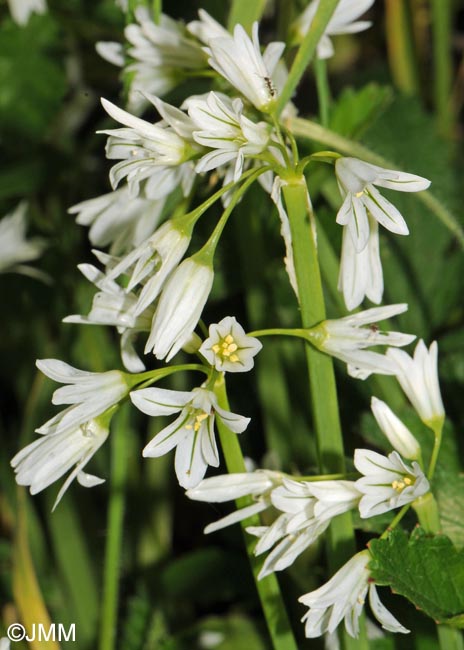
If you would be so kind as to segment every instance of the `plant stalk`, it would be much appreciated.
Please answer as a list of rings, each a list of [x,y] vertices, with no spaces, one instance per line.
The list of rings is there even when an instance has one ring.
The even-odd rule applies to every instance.
[[[244,540],[257,590],[274,650],[298,650],[290,625],[277,578],[273,573],[260,580],[257,578],[262,562],[253,553],[255,542],[253,538],[245,533],[245,527],[252,525],[259,526],[261,523],[258,514],[241,522]],[[229,430],[218,418],[217,426],[228,472],[233,473],[241,473],[247,471],[237,435]],[[214,389],[220,407],[229,410],[229,406],[224,377],[223,373],[215,380]],[[252,501],[250,497],[242,497],[236,501],[237,508],[251,505]]]
[[[302,324],[304,328],[310,328],[326,318],[325,306],[317,252],[316,233],[311,224],[313,220],[304,176],[288,182],[282,189],[287,209],[290,225]],[[339,415],[337,393],[332,359],[311,346],[305,346],[310,385],[310,394],[319,459],[320,473],[345,473],[344,450]],[[334,573],[355,551],[355,542],[350,512],[333,519],[329,530],[328,557],[329,569]],[[361,620],[360,639],[354,640],[345,633],[343,637],[345,650],[366,650],[369,646]]]

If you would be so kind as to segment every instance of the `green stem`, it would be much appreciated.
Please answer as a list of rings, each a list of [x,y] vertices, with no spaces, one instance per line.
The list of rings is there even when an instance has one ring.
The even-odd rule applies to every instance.
[[[269,169],[268,167],[262,167],[252,173],[234,194],[223,213],[209,239],[198,253],[194,254],[198,257],[208,255],[212,259],[223,230],[232,212],[239,201],[249,188],[257,179],[261,175]]]
[[[121,409],[119,417],[115,422],[111,436],[111,475],[107,531],[105,551],[100,635],[99,650],[114,650],[116,646],[116,638],[118,615],[119,577],[123,531],[123,524],[125,497],[125,488],[128,464],[127,459],[128,419],[129,408]]]
[[[300,118],[293,118],[288,122],[287,127],[296,136],[304,137],[338,150],[346,155],[356,157],[373,164],[386,168],[394,169],[396,164],[373,152],[363,145],[338,134],[314,122]],[[417,197],[455,236],[464,249],[464,231],[456,218],[430,191],[428,190],[417,193]]]
[[[244,181],[250,177],[256,175],[256,169],[251,169],[246,171],[245,171],[237,182],[233,181],[224,186],[213,194],[200,205],[189,213],[183,215],[178,219],[182,219],[187,223],[195,224],[199,217],[203,215],[213,204],[240,182]],[[260,174],[267,170],[260,171]]]
[[[179,365],[167,367],[136,374],[126,374],[126,380],[132,389],[136,385],[140,388],[139,384],[144,384],[144,387],[149,385],[166,377],[181,371],[195,371],[202,372],[206,374],[210,372],[209,368],[200,364],[182,364],[184,365]]]
[[[387,528],[380,537],[381,540],[387,537],[391,530],[395,528],[411,507],[411,504],[406,504],[396,515],[391,522]]]
[[[327,65],[325,60],[316,57],[314,65],[315,69],[317,91],[319,106],[319,114],[321,123],[324,127],[328,127],[329,123],[329,111],[331,99],[327,71]]]
[[[413,507],[418,517],[419,523],[426,532],[432,534],[437,534],[441,532],[441,524],[438,506],[433,494],[428,492],[425,496],[418,499],[413,503]],[[437,633],[439,641],[439,646],[441,650],[464,650],[464,644],[462,634],[459,629],[444,625],[437,625]]]
[[[283,109],[292,96],[315,52],[318,44],[338,4],[339,0],[324,0],[324,2],[320,2],[317,9],[310,27],[303,39],[292,65],[284,87],[278,98],[275,115],[280,115]]]
[[[315,235],[310,224],[309,205],[305,180],[303,176],[282,187],[290,224],[302,323],[304,328],[308,328],[325,319],[326,314],[316,246]],[[345,473],[344,450],[339,415],[337,393],[332,359],[311,346],[305,346],[310,383],[310,392],[319,459],[320,473]],[[334,519],[330,527],[328,551],[329,570],[334,571],[355,553],[355,541],[350,512]],[[361,627],[361,636],[356,642],[344,633],[344,648],[361,650],[369,648],[363,624]]]
[[[451,41],[452,19],[452,9],[451,0],[431,0],[433,40],[434,70],[434,98],[438,121],[440,127],[443,132],[448,135],[452,134],[453,119],[451,99],[452,69],[452,52]]]
[[[427,476],[430,481],[433,477],[439,453],[441,447],[444,419],[440,419],[440,420],[433,429],[434,435],[434,444],[429,465]]]
[[[259,516],[255,515],[241,522],[247,552],[261,604],[274,650],[298,650],[290,625],[277,578],[273,573],[260,580],[257,578],[262,562],[253,553],[255,542],[250,535],[245,534],[245,528],[250,525],[261,525]],[[229,474],[247,472],[237,435],[231,432],[218,418],[217,423],[221,444]],[[215,380],[214,389],[220,407],[229,410],[229,406],[225,384],[224,375],[222,374]],[[250,497],[243,497],[236,501],[237,507],[251,505],[252,501]]]
[[[417,95],[419,90],[419,81],[414,46],[411,12],[409,4],[403,0],[386,0],[386,32],[389,63],[393,79],[397,88],[408,95]]]
[[[162,0],[152,0],[152,7],[153,19],[156,25],[160,23],[160,21],[162,13]]]
[[[265,336],[275,335],[290,336],[301,338],[308,340],[307,330],[303,329],[294,328],[290,329],[286,328],[273,328],[269,329],[265,329],[252,331],[247,333],[248,336],[260,337]]]

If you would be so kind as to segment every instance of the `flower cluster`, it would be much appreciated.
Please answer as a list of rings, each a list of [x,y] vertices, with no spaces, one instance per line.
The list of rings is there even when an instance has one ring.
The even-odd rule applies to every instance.
[[[393,449],[386,455],[362,447],[354,451],[353,465],[358,475],[302,477],[265,469],[204,478],[208,468],[221,465],[215,428],[221,436],[245,432],[251,419],[230,410],[224,391],[224,374],[252,371],[265,334],[289,334],[346,363],[349,376],[365,379],[374,373],[395,376],[421,419],[439,438],[445,415],[438,382],[436,342],[428,350],[420,340],[413,357],[400,348],[413,342],[415,335],[381,329],[377,323],[407,311],[406,303],[372,308],[337,319],[322,320],[305,329],[247,332],[232,315],[206,327],[201,319],[215,280],[214,255],[229,217],[249,187],[257,180],[277,209],[285,251],[284,264],[297,300],[303,309],[301,270],[297,264],[287,194],[301,189],[301,215],[317,250],[317,225],[303,170],[308,161],[317,163],[317,154],[301,161],[286,119],[296,109],[283,101],[288,75],[282,59],[285,43],[271,42],[262,50],[255,22],[250,35],[238,24],[231,33],[201,9],[198,19],[185,26],[163,14],[155,24],[147,8],[138,7],[125,31],[128,48],[116,43],[98,43],[100,55],[126,70],[129,87],[127,111],[104,98],[101,106],[118,127],[105,129],[107,158],[113,163],[108,175],[112,191],[70,207],[78,224],[87,226],[97,263],[79,265],[80,271],[96,288],[88,315],[74,314],[64,319],[68,323],[110,325],[120,334],[121,358],[126,371],[85,372],[53,358],[36,362],[41,372],[64,385],[55,391],[51,402],[68,406],[36,430],[42,436],[17,453],[11,462],[18,482],[35,494],[66,474],[56,504],[74,479],[87,488],[103,482],[83,469],[108,437],[111,418],[124,400],[152,418],[175,416],[167,426],[162,425],[141,452],[145,458],[159,457],[175,449],[175,474],[190,499],[219,503],[245,497],[246,505],[206,527],[208,533],[240,521],[257,540],[253,553],[265,556],[258,578],[284,569],[326,532],[335,518],[354,510],[362,520],[410,505],[429,492],[433,467],[425,474],[419,442],[386,403],[374,397],[371,402],[372,414]],[[428,188],[429,180],[333,152],[323,152],[332,164],[342,201],[334,220],[343,228],[338,288],[349,311],[359,306],[366,297],[377,305],[383,298],[383,277],[379,246],[379,225],[393,234],[405,236],[409,232],[406,220],[378,188],[417,193]],[[408,632],[380,603],[369,569],[370,553],[365,550],[352,557],[324,586],[299,598],[309,609],[303,618],[307,637],[333,632],[342,620],[350,636],[358,635],[358,619],[368,592],[372,612],[387,631]],[[363,31],[371,24],[360,19],[375,0],[340,0],[316,49],[320,60],[333,55],[332,35]],[[39,256],[40,244],[24,241],[23,207],[0,223],[9,242],[0,264],[6,270]],[[161,98],[195,74],[218,82],[207,93],[186,97],[178,108]],[[151,385],[174,372],[203,371],[206,380],[190,390],[172,390]],[[214,204],[223,210],[203,245],[197,249],[196,223]],[[321,2],[313,0],[293,25],[294,42],[301,42],[310,29]],[[196,363],[149,369],[154,359],[168,364],[181,352],[194,355]],[[199,206],[192,196],[199,185],[203,192],[216,188]],[[258,518],[266,510],[266,526]]]

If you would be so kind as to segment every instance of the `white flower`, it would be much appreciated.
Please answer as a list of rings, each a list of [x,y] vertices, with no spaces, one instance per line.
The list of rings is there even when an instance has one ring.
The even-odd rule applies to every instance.
[[[215,439],[214,424],[216,414],[226,427],[235,433],[240,433],[245,430],[250,420],[237,414],[229,412],[219,407],[215,394],[204,388],[195,388],[192,392],[177,391],[155,388],[146,388],[130,393],[131,400],[141,411],[151,416],[170,415],[180,412],[179,417],[155,436],[146,446],[143,451],[143,457],[160,457],[176,447],[175,464],[176,473],[180,486],[193,489],[201,481],[209,464],[215,467],[219,466],[219,457]]]
[[[241,25],[235,25],[233,36],[211,38],[205,50],[209,56],[208,63],[220,74],[225,78],[259,110],[269,112],[275,104],[277,92],[272,79],[272,74],[285,47],[284,43],[275,42],[268,45],[263,55],[261,55],[258,36],[258,23],[254,22],[252,30],[252,40]]]
[[[247,532],[260,538],[254,550],[255,555],[259,555],[274,547],[267,557],[258,576],[259,580],[274,571],[280,571],[291,565],[297,557],[321,535],[328,527],[332,518],[351,509],[357,505],[361,495],[352,482],[342,481],[300,482],[284,478],[283,485],[273,490],[270,496],[272,503],[282,514],[269,526],[247,527]]]
[[[250,505],[239,509],[209,525],[204,530],[205,534],[209,534],[225,527],[236,523],[265,510],[271,505],[270,494],[272,490],[282,482],[282,473],[268,470],[257,470],[249,473],[237,473],[212,477],[203,480],[194,488],[187,490],[186,495],[193,500],[204,501],[212,503],[219,503],[237,499],[244,496],[251,496],[254,502]]]
[[[386,356],[376,352],[366,351],[366,348],[379,345],[398,346],[405,346],[415,339],[415,336],[398,332],[388,332],[380,330],[377,323],[407,310],[407,304],[396,304],[388,306],[369,309],[338,319],[325,321],[307,331],[310,342],[321,350],[346,362],[349,375],[361,379],[366,379],[372,372],[390,375],[395,374],[395,366],[391,359]]]
[[[47,13],[47,6],[45,0],[8,0],[9,7],[12,18],[18,24],[22,26],[26,25],[32,13],[41,14]]]
[[[364,449],[355,449],[354,464],[357,470],[364,476],[356,481],[356,486],[363,495],[359,503],[359,510],[361,518],[368,518],[391,510],[412,502],[429,491],[429,483],[418,463],[414,461],[411,466],[407,465],[396,451],[393,452],[386,457],[376,452]]]
[[[216,370],[230,372],[245,372],[251,370],[254,365],[253,357],[262,349],[262,345],[258,339],[246,335],[242,327],[235,318],[230,316],[224,318],[217,324],[210,325],[209,330],[209,336],[202,344],[199,351]]]
[[[380,258],[378,224],[375,220],[368,216],[370,232],[367,244],[362,251],[357,252],[347,225],[343,229],[342,246],[338,288],[343,294],[347,309],[351,311],[360,305],[366,296],[373,302],[377,304],[381,302],[384,288],[382,267]]]
[[[35,431],[42,434],[57,434],[71,431],[102,414],[122,400],[129,392],[128,376],[121,372],[116,370],[100,373],[83,371],[75,368],[64,362],[54,359],[45,359],[36,361],[37,367],[48,377],[59,383],[68,384],[55,390],[51,402],[56,405],[67,404],[72,405],[56,415]]]
[[[181,22],[174,20],[165,14],[161,14],[159,24],[154,23],[146,7],[138,6],[135,11],[136,22],[128,25],[125,29],[125,37],[129,45],[127,52],[129,63],[124,70],[130,80],[129,101],[129,109],[139,112],[146,103],[144,94],[148,93],[163,96],[178,86],[183,80],[196,71],[206,67],[206,57],[200,45],[192,39]],[[115,65],[124,66],[126,59],[122,46],[118,43],[97,43],[97,50],[101,56]]]
[[[396,376],[401,386],[422,420],[425,424],[433,429],[436,426],[441,426],[444,420],[445,412],[440,391],[437,363],[438,359],[438,347],[435,341],[431,344],[429,351],[421,339],[416,346],[413,358],[403,351],[388,350],[387,355],[394,364]]]
[[[373,396],[371,402],[371,409],[378,424],[382,431],[396,451],[397,451],[404,457],[410,460],[415,460],[419,458],[420,454],[420,447],[418,442],[411,432],[393,412],[386,403]]]
[[[289,219],[283,204],[281,188],[287,184],[287,181],[283,180],[278,176],[275,176],[270,194],[271,199],[276,206],[281,223],[281,228],[280,232],[285,244],[285,253],[284,262],[286,271],[292,288],[299,302],[298,286],[294,261],[292,238]],[[306,197],[310,211],[312,210],[309,194],[310,193],[306,192]]]
[[[212,287],[214,276],[212,265],[192,257],[183,261],[170,276],[166,283],[162,292],[154,318],[151,332],[145,348],[146,353],[152,350],[156,357],[168,361],[177,353],[190,338],[198,322]]]
[[[25,215],[28,205],[24,202],[20,202],[14,211],[8,214],[0,220],[0,273],[9,272],[16,272],[28,275],[37,275],[40,273],[29,267],[22,264],[36,259],[42,254],[44,246],[43,240],[37,239],[26,240],[26,219]]]
[[[196,142],[213,150],[203,156],[197,164],[196,169],[197,173],[209,171],[235,160],[234,181],[238,181],[241,175],[245,156],[252,156],[265,150],[269,142],[271,127],[264,122],[254,123],[242,114],[243,104],[240,99],[231,100],[224,95],[220,96],[212,91],[205,98],[193,98],[188,101],[188,113],[198,130],[193,131],[193,136]]]
[[[355,21],[373,5],[374,0],[340,0],[317,46],[317,56],[321,59],[326,59],[332,57],[334,53],[333,45],[329,37],[335,35],[355,33],[366,30],[371,26],[371,22],[367,21]],[[300,40],[306,35],[313,21],[315,13],[320,4],[319,0],[313,0],[295,22],[294,27]]]
[[[126,291],[130,292],[139,284],[144,284],[134,312],[136,316],[144,312],[151,303],[157,298],[171,273],[178,265],[185,253],[190,242],[193,224],[181,219],[177,220],[169,220],[162,225],[146,240],[129,253],[107,273],[107,280],[111,281],[130,270]]]
[[[110,136],[105,147],[108,159],[122,159],[110,169],[110,181],[114,190],[126,176],[132,195],[137,195],[141,181],[147,181],[144,189],[146,198],[157,199],[167,195],[181,183],[184,194],[189,193],[194,174],[192,164],[188,162],[199,148],[192,139],[193,124],[188,116],[180,110],[163,102],[157,97],[146,95],[147,99],[154,105],[163,118],[160,123],[152,124],[121,109],[110,102],[102,98],[102,105],[111,117],[123,124],[126,128],[99,131]]]
[[[135,294],[124,289],[92,265],[88,264],[82,264],[77,266],[88,280],[96,285],[101,290],[94,295],[91,310],[87,316],[71,315],[62,320],[67,323],[108,325],[116,327],[121,337],[121,357],[125,368],[131,372],[141,372],[146,368],[137,355],[133,346],[133,340],[139,332],[150,332],[154,308],[150,306],[143,313],[137,314],[138,298]]]
[[[230,33],[217,21],[213,18],[203,9],[199,9],[198,13],[200,20],[192,21],[187,24],[187,30],[195,36],[201,41],[207,45],[212,38],[230,38]]]
[[[58,493],[53,509],[57,506],[59,502],[73,480],[77,477],[78,482],[85,487],[94,487],[105,480],[83,472],[84,467],[105,441],[109,433],[107,422],[109,417],[105,417],[105,424],[94,419],[73,428],[67,428],[60,432],[51,432],[23,448],[12,460],[11,464],[16,474],[16,480],[19,485],[30,486],[30,493],[34,495],[47,487],[74,467]]]
[[[374,185],[404,192],[413,192],[425,190],[429,187],[430,181],[422,177],[407,173],[382,168],[355,158],[341,157],[335,161],[335,170],[340,191],[344,200],[336,219],[337,223],[348,227],[350,233],[357,252],[363,250],[367,244],[369,236],[369,227],[368,214],[393,233],[407,235],[409,231],[404,219],[398,210],[386,199],[379,192]]]
[[[333,633],[340,623],[344,619],[345,629],[350,636],[357,638],[359,634],[359,617],[363,609],[366,595],[369,589],[369,602],[373,613],[384,629],[392,632],[409,633],[407,629],[403,627],[383,605],[380,601],[374,583],[368,583],[370,574],[367,566],[371,558],[367,550],[355,555],[323,586],[299,598],[299,601],[310,608],[301,620],[305,622],[305,635],[309,638],[319,637],[326,632]]]
[[[126,250],[143,242],[153,233],[159,222],[164,205],[164,200],[151,200],[140,197],[132,197],[127,186],[115,191],[84,201],[69,208],[68,213],[77,214],[76,223],[90,227],[89,234],[89,240],[94,246],[103,247],[113,243],[112,251],[117,252]]]

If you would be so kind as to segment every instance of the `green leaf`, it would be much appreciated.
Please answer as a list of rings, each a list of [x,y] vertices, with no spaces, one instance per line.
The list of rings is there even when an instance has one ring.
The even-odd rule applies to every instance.
[[[369,84],[358,90],[351,87],[344,89],[331,109],[330,122],[330,128],[342,135],[349,136],[359,136],[361,132],[365,131],[379,116],[384,111],[386,107],[392,100],[392,89],[387,86],[381,86],[374,82]]]
[[[453,545],[450,539],[444,535],[428,536],[421,528],[417,528],[409,538],[406,532],[394,529],[386,538],[373,540],[368,544],[373,558],[369,566],[373,578],[377,584],[390,586],[392,591],[408,598],[412,603],[438,623],[445,623],[458,627],[464,627],[464,550],[458,551]]]

